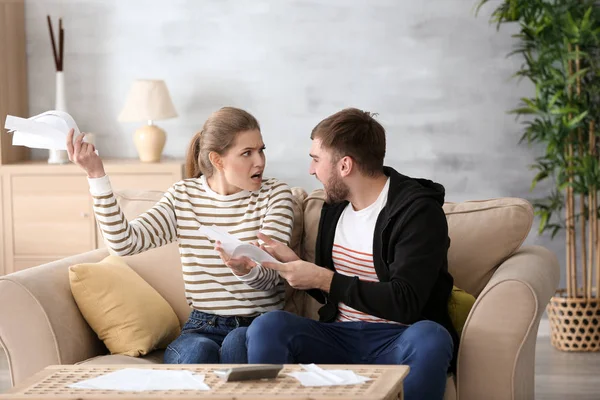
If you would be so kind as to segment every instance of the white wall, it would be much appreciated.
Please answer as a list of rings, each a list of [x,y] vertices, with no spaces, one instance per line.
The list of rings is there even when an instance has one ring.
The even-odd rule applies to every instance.
[[[308,173],[309,132],[319,120],[344,107],[353,106],[376,112],[388,132],[388,164],[407,174],[431,178],[445,184],[449,201],[507,196],[533,197],[528,188],[533,174],[526,168],[534,159],[533,151],[517,144],[521,126],[504,111],[517,106],[518,98],[528,94],[530,87],[510,79],[521,63],[517,58],[505,58],[514,43],[506,26],[499,32],[487,20],[493,6],[484,7],[479,18],[472,13],[477,0],[400,1],[396,0],[90,0],[26,0],[30,109],[31,114],[54,108],[53,64],[45,16],[63,17],[66,34],[65,72],[67,83],[68,108],[82,130],[96,133],[100,153],[110,157],[136,157],[131,135],[138,123],[121,124],[116,120],[131,82],[137,78],[158,78],[166,80],[180,117],[158,123],[169,132],[165,155],[183,158],[190,137],[199,129],[209,113],[226,104],[246,108],[260,120],[267,148],[268,173],[309,190],[320,186]],[[564,242],[561,236],[553,241],[531,234],[528,242],[548,245],[564,260]]]

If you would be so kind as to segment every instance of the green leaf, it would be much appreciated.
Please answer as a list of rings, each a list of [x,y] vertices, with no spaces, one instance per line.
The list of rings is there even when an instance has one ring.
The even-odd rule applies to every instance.
[[[558,91],[553,95],[548,104],[548,107],[549,109],[554,107],[554,105],[559,98],[563,93],[562,91]]]
[[[566,16],[567,22],[567,24],[565,28],[567,28],[567,32],[574,36],[579,36],[579,29],[575,22],[574,21],[572,16],[570,12],[567,12]]]
[[[532,181],[530,188],[530,191],[533,191],[537,184],[539,182],[547,178],[548,176],[548,171],[546,170],[542,170],[536,175]]]
[[[532,114],[536,114],[537,112],[537,111],[530,108],[524,107],[523,108],[519,108],[511,110],[510,110],[506,113],[513,114],[525,114],[523,115]]]
[[[575,73],[574,73],[569,77],[567,81],[567,85],[571,85],[575,84],[578,78],[580,78],[586,74],[589,70],[589,68],[584,68],[579,71]]]
[[[551,235],[551,237],[553,240],[562,227],[558,225],[554,225],[552,228]]]
[[[591,6],[586,12],[583,17],[580,27],[581,31],[586,31],[588,28],[589,23],[591,14],[593,8]]]
[[[568,122],[566,125],[567,129],[572,129],[575,127],[587,116],[588,112],[587,110],[570,120]]]
[[[550,114],[557,115],[565,115],[574,113],[578,111],[578,109],[568,106],[570,107],[555,108],[551,110],[549,110]]]
[[[489,0],[482,0],[478,3],[480,4],[477,4],[474,12],[475,16],[478,16],[480,10],[482,6],[486,4]]]
[[[548,222],[549,217],[549,213],[544,212],[541,216],[540,222],[538,230],[539,235],[540,234],[542,234],[545,229]]]

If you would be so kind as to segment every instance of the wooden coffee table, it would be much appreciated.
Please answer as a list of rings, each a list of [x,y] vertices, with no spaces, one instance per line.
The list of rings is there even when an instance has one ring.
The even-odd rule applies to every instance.
[[[376,400],[403,399],[403,380],[409,372],[409,366],[369,365],[318,365],[325,369],[350,369],[360,375],[372,378],[372,380],[358,385],[315,387],[304,387],[294,378],[285,374],[302,369],[297,365],[285,365],[277,379],[239,382],[224,382],[212,372],[216,369],[221,369],[233,366],[221,364],[215,365],[164,365],[160,364],[146,365],[87,365],[65,365],[49,366],[6,393],[0,395],[1,400],[35,399],[70,400],[141,400],[160,399],[187,400],[200,398],[217,399],[264,400],[287,399],[341,399],[363,399]],[[212,389],[208,391],[178,390],[164,391],[130,392],[78,389],[71,389],[67,385],[118,370],[123,368],[141,368],[186,370],[205,375],[205,383]]]

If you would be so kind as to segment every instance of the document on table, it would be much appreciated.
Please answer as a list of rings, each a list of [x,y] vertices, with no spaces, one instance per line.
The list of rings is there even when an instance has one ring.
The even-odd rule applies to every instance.
[[[70,388],[124,391],[146,391],[169,390],[210,390],[210,387],[204,383],[204,375],[194,374],[190,371],[186,370],[160,370],[133,368],[126,368],[69,385]]]
[[[202,225],[199,229],[200,233],[215,241],[221,241],[221,246],[230,257],[234,258],[238,258],[245,256],[258,263],[271,262],[279,263],[279,261],[263,250],[258,247],[251,244],[245,243],[236,238],[223,229],[216,226],[210,226]]]
[[[352,370],[326,370],[321,368],[314,364],[299,364],[306,371],[302,372],[292,372],[287,374],[295,378],[305,387],[327,386],[348,385],[361,384],[370,380],[370,378],[355,374]]]
[[[61,150],[67,150],[66,144],[68,131],[74,128],[74,138],[79,135],[80,131],[71,115],[63,111],[51,110],[29,118],[23,118],[10,115],[6,116],[5,127],[13,135],[12,144],[15,145],[38,149]]]

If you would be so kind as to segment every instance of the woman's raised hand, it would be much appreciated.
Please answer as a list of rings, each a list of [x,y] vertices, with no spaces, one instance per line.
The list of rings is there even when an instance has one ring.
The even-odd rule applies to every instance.
[[[79,135],[73,143],[74,130],[72,128],[67,135],[67,149],[69,160],[82,168],[90,178],[99,178],[105,175],[103,164],[101,158],[96,154],[94,145],[89,143],[83,142],[84,134]]]

